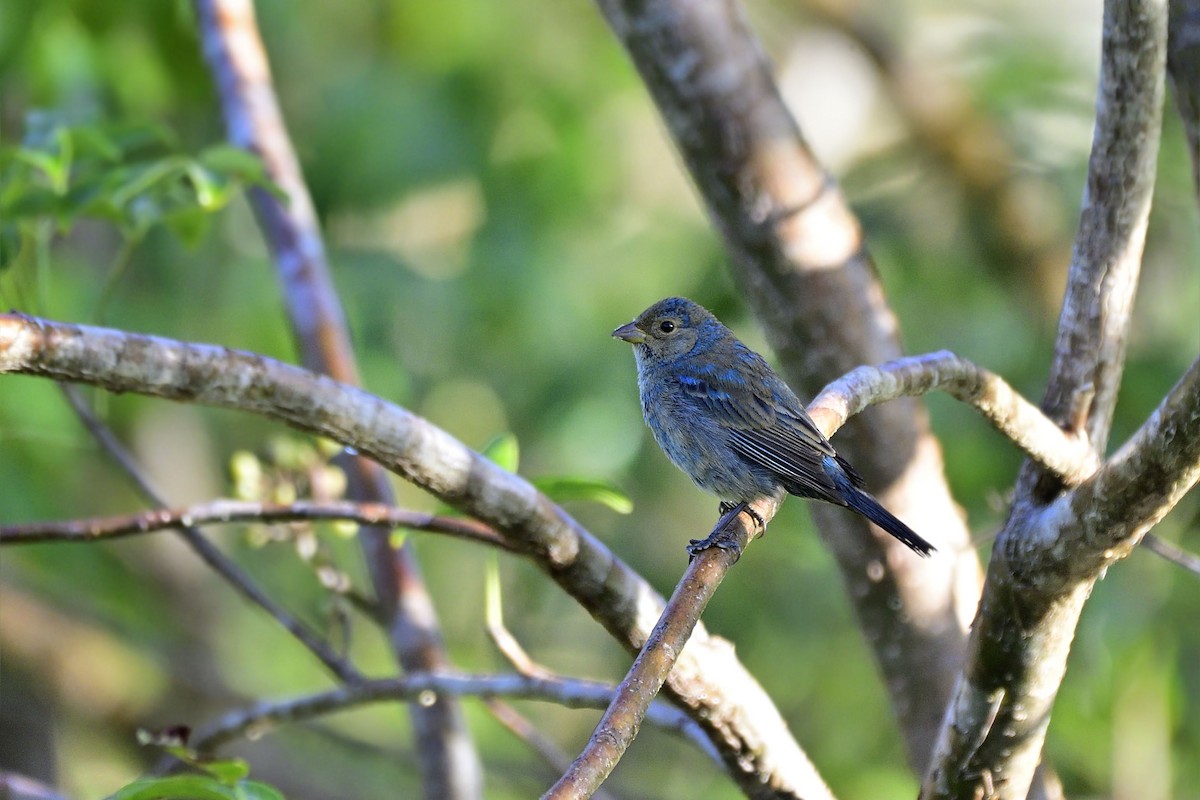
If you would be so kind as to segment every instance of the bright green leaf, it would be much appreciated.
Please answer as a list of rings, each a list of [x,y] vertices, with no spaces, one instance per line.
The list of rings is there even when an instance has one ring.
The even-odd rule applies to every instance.
[[[556,502],[579,500],[598,502],[621,514],[632,513],[633,505],[631,499],[612,483],[596,479],[569,477],[544,477],[533,481],[534,485],[541,491]]]
[[[224,785],[212,776],[202,775],[181,775],[135,781],[116,792],[107,800],[238,800],[238,793],[233,789]]]
[[[201,764],[202,768],[227,785],[233,786],[248,776],[250,769],[246,761],[242,759],[230,759],[217,761],[205,762]]]
[[[511,433],[501,433],[486,444],[482,451],[483,455],[502,468],[510,472],[516,472],[519,464],[519,445],[515,436]]]
[[[278,790],[273,787],[263,783],[254,781],[242,781],[236,788],[237,796],[243,800],[285,800],[284,795]]]

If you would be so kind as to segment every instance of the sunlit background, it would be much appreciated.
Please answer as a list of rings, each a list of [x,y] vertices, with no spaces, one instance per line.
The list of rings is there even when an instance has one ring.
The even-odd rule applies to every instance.
[[[281,102],[319,212],[367,388],[430,419],[476,449],[507,432],[519,442],[521,474],[610,480],[634,501],[628,516],[588,501],[568,510],[666,594],[685,565],[684,542],[708,529],[717,509],[655,447],[640,419],[631,353],[608,333],[660,297],[682,293],[709,306],[756,348],[764,340],[727,276],[726,259],[637,76],[593,5],[540,0],[322,3],[265,0],[256,4]],[[1099,2],[758,2],[747,6],[806,136],[842,184],[861,220],[910,352],[949,348],[1001,374],[1035,401],[1043,389],[1091,140],[1100,22]],[[107,543],[0,550],[0,761],[42,777],[78,800],[105,797],[155,758],[135,743],[136,728],[202,723],[252,701],[328,688],[323,669],[267,617],[238,598],[171,533]],[[1072,798],[1200,798],[1200,579],[1142,550],[1109,571],[1086,609],[1048,736],[1047,754]],[[914,796],[916,785],[871,656],[802,503],[793,500],[728,578],[704,617],[712,631],[730,637],[839,798],[851,800]],[[189,245],[163,225],[133,246],[108,222],[82,221],[40,253],[0,272],[0,305],[66,321],[92,322],[296,359],[273,271],[248,205],[236,199]],[[193,154],[222,141],[223,127],[187,2],[7,0],[0,4],[0,145],[20,144],[33,121],[154,123],[175,132],[180,150]],[[1182,129],[1168,100],[1158,182],[1113,446],[1135,430],[1200,350],[1200,226]],[[133,512],[142,505],[47,380],[0,378],[0,520],[8,522]],[[339,715],[228,748],[295,800],[418,796],[407,711],[391,704]],[[286,459],[301,437],[258,418],[130,396],[93,398],[174,505],[232,493],[229,462],[237,450]],[[617,681],[630,657],[544,576],[521,560],[501,557],[506,622],[535,660],[565,675]],[[1021,457],[974,414],[941,396],[927,401],[945,449],[949,480],[986,557]],[[484,673],[509,669],[483,632],[483,580],[490,554],[475,546],[417,534],[415,541],[456,667]],[[611,781],[622,798],[734,798],[740,792],[689,743],[646,727]],[[338,610],[294,545],[229,526],[211,533],[279,599],[339,641]],[[527,798],[543,791],[555,776],[474,701],[463,702],[486,769],[488,798]],[[540,729],[573,756],[599,714],[518,702]],[[356,616],[348,646],[371,675],[394,671],[378,633]],[[1200,506],[1194,494],[1157,529],[1161,537],[1200,551]],[[322,551],[365,587],[353,543],[322,527]],[[430,498],[401,486],[404,504],[432,510]]]

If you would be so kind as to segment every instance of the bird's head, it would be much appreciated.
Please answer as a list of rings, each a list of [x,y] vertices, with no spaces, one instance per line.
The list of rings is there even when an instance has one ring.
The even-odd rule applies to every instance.
[[[666,359],[690,353],[706,331],[711,328],[719,330],[721,325],[712,314],[701,306],[685,298],[673,297],[659,301],[644,311],[633,321],[616,329],[613,333],[614,337],[633,344],[640,357],[650,356],[659,359]]]

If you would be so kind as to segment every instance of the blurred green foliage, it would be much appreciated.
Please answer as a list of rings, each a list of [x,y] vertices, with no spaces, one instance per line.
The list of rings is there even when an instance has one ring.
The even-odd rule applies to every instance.
[[[668,464],[643,430],[629,351],[607,334],[662,295],[686,294],[709,306],[756,347],[764,343],[725,273],[723,256],[631,66],[593,8],[528,0],[301,4],[267,0],[256,4],[284,112],[315,198],[367,386],[480,448],[504,432],[520,443],[521,473],[591,500],[568,509],[666,593],[685,564],[684,543],[710,525],[716,507]],[[125,328],[293,357],[272,268],[240,189],[262,175],[228,148],[188,2],[8,0],[0,4],[0,223],[8,268],[0,276],[0,303],[31,313]],[[1043,8],[1015,1],[982,9],[911,0],[902,13],[878,3],[876,21],[904,52],[960,86],[1015,154],[1009,170],[1055,253],[1055,269],[1034,274],[989,241],[956,176],[909,135],[876,76],[860,74],[871,91],[796,110],[814,141],[848,143],[835,168],[861,217],[910,352],[949,348],[998,372],[1035,400],[1043,385],[1089,148],[1098,25],[1061,25],[1060,13],[1097,20],[1095,3]],[[172,535],[89,546],[43,546],[0,551],[0,640],[4,718],[50,722],[55,746],[26,762],[32,772],[58,764],[53,780],[74,798],[98,798],[133,779],[146,762],[131,733],[136,727],[205,722],[240,702],[326,688],[329,679],[275,624],[228,592]],[[1196,577],[1140,551],[1098,584],[1081,626],[1047,745],[1070,796],[1185,797],[1200,783],[1200,589]],[[734,571],[705,616],[711,630],[730,637],[840,798],[911,796],[915,789],[884,694],[829,557],[816,542],[802,504],[793,500]],[[1180,125],[1167,108],[1159,182],[1113,446],[1136,428],[1200,350],[1200,228]],[[5,522],[129,512],[140,504],[47,381],[5,375],[0,392],[0,504]],[[404,710],[379,706],[231,747],[291,799],[405,796],[418,791]],[[255,418],[136,397],[95,398],[175,504],[234,492],[225,468],[236,452],[277,453],[280,430]],[[507,623],[535,659],[564,674],[617,680],[629,657],[537,570],[509,557],[501,561]],[[383,641],[332,598],[293,537],[254,538],[243,529],[213,530],[225,548],[295,612],[340,640],[371,674],[394,669]],[[985,554],[1021,457],[973,414],[942,396],[927,401],[944,448],[950,481]],[[506,668],[482,631],[487,554],[462,542],[414,536],[455,665],[467,671]],[[733,798],[737,791],[694,747],[647,729],[613,777],[622,797]],[[758,1],[749,7],[789,87],[829,78],[796,41],[816,33],[863,68],[852,44],[804,17],[802,5]],[[477,704],[464,704],[487,769],[489,798],[534,796],[553,776]],[[596,715],[527,703],[521,709],[569,752],[589,733]],[[1158,528],[1163,537],[1200,550],[1200,507],[1193,495]],[[356,548],[323,525],[319,561],[362,580]],[[837,111],[859,102],[864,112],[856,127],[836,129]],[[403,503],[433,509],[430,498],[400,486]]]

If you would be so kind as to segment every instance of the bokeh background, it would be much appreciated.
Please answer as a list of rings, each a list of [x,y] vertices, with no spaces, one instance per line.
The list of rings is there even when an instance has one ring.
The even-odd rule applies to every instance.
[[[631,353],[607,334],[659,297],[683,293],[709,306],[755,347],[764,340],[729,281],[724,256],[633,69],[592,5],[529,0],[327,3],[262,0],[257,6],[281,102],[318,208],[367,387],[427,417],[475,448],[506,432],[519,441],[522,474],[607,479],[633,499],[631,515],[583,502],[568,509],[665,594],[685,566],[684,542],[710,526],[716,507],[665,461],[640,421]],[[1101,4],[917,0],[849,4],[755,0],[746,5],[806,135],[843,185],[862,221],[910,352],[949,348],[995,371],[1036,401],[1043,387],[1090,147]],[[0,550],[0,755],[49,776],[71,798],[100,798],[137,775],[153,756],[135,745],[136,728],[203,722],[250,699],[279,697],[329,686],[319,666],[261,613],[242,602],[169,533],[105,544]],[[1046,750],[1072,798],[1200,798],[1200,579],[1142,550],[1109,571],[1085,610]],[[723,586],[704,617],[766,687],[839,798],[913,797],[916,789],[877,673],[802,503],[792,500]],[[66,321],[94,320],[102,294],[107,325],[295,358],[271,267],[248,205],[235,199],[191,245],[159,226],[125,254],[122,232],[104,221],[81,221],[39,255],[0,272],[0,304]],[[34,119],[151,123],[173,130],[184,153],[221,143],[222,124],[187,2],[7,0],[0,4],[0,145],[20,144]],[[1168,101],[1155,203],[1113,442],[1118,445],[1148,414],[1200,350],[1200,227],[1182,130]],[[47,381],[5,375],[0,382],[0,519],[9,522],[131,512],[141,505]],[[407,797],[419,794],[405,709],[390,705],[332,717],[229,749],[293,798]],[[229,493],[232,454],[290,452],[299,437],[253,417],[139,398],[95,396],[102,412],[177,505]],[[630,658],[552,583],[518,559],[501,558],[507,624],[537,660],[565,675],[618,680]],[[985,557],[1021,458],[974,414],[941,397],[928,398],[952,485]],[[483,631],[483,576],[490,555],[466,543],[415,538],[454,664],[469,672],[507,669]],[[622,797],[734,798],[739,793],[703,755],[670,735],[646,728],[611,783]],[[329,627],[337,609],[291,542],[268,542],[235,527],[213,530],[221,545],[314,626]],[[475,702],[464,701],[495,799],[539,794],[554,777]],[[526,703],[519,707],[569,753],[582,745],[598,714]],[[1194,492],[1156,531],[1164,538],[1200,551],[1200,506]],[[375,675],[393,669],[378,635],[360,619],[349,637],[353,655]],[[362,575],[356,549],[322,528],[322,548],[353,577]],[[435,508],[420,492],[400,489],[406,505]]]

